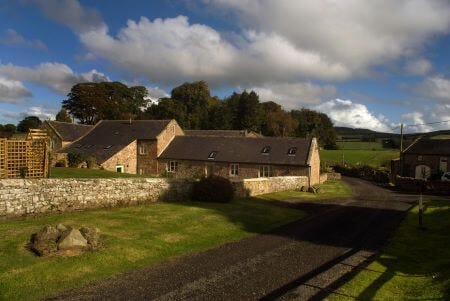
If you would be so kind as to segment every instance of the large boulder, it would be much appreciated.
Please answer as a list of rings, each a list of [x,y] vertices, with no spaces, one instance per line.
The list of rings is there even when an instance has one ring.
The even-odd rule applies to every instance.
[[[87,241],[88,244],[90,249],[94,250],[98,248],[100,245],[100,230],[97,228],[82,227],[81,229],[80,227],[80,232]]]
[[[58,242],[57,246],[60,251],[82,251],[86,249],[87,249],[88,245],[87,246],[87,241],[83,236],[78,229],[68,229],[67,231],[63,232]]]
[[[60,236],[60,232],[55,227],[51,226],[46,226],[38,232],[32,235],[31,242],[31,249],[35,252],[40,256],[44,256],[48,255],[57,251],[57,246],[56,242]]]

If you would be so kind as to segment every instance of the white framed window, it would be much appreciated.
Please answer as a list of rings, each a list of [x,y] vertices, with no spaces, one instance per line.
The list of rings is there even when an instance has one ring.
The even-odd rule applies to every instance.
[[[139,155],[146,155],[148,151],[147,149],[147,145],[145,144],[140,144],[139,147]]]
[[[167,171],[170,172],[176,172],[178,169],[178,162],[176,161],[169,161],[167,164]]]
[[[288,149],[288,155],[291,156],[295,156],[297,149],[297,147],[292,147]]]
[[[268,155],[270,152],[271,148],[270,146],[266,146],[262,148],[261,153],[261,154]]]
[[[239,164],[232,163],[234,164],[230,164],[230,175],[233,176],[239,176]]]
[[[116,165],[116,172],[120,173],[124,173],[124,166],[122,165]]]
[[[271,177],[272,170],[270,165],[262,165],[264,166],[260,166],[259,178],[260,177]]]

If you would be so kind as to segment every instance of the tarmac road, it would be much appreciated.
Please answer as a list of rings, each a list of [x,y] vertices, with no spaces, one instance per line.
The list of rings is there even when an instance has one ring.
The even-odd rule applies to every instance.
[[[65,292],[47,300],[261,300],[322,300],[358,266],[368,260],[383,244],[401,220],[414,201],[415,197],[399,195],[362,180],[348,178],[344,180],[353,188],[354,196],[347,199],[309,202],[294,200],[287,200],[286,204],[306,211],[311,214],[307,218],[291,223],[266,234],[258,235],[204,252],[186,256],[160,264],[93,283],[86,286]]]

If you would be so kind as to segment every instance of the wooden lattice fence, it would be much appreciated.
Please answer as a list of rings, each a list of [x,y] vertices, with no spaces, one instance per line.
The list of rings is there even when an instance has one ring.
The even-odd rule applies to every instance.
[[[9,140],[5,139],[0,139],[0,178],[43,178],[48,176],[48,148],[46,139]]]

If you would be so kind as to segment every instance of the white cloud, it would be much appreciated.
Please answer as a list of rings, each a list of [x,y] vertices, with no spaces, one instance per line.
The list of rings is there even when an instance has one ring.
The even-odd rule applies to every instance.
[[[0,76],[15,81],[35,83],[49,88],[54,91],[63,94],[68,93],[73,85],[80,82],[91,82],[110,81],[110,79],[104,74],[95,70],[95,69],[85,73],[75,73],[68,65],[57,63],[43,63],[33,67],[24,67],[11,64],[0,64]]]
[[[444,76],[440,75],[436,75],[427,78],[422,82],[415,88],[413,90],[418,94],[423,97],[424,97],[446,103],[450,103],[450,79]]]
[[[99,12],[94,9],[82,7],[78,0],[27,0],[30,2],[35,4],[51,19],[55,21],[66,25],[76,32],[79,33],[97,29],[105,26],[99,13]]]
[[[333,99],[335,100],[330,100],[315,107],[316,110],[326,113],[332,120],[335,126],[339,126],[370,129],[375,131],[386,132],[391,132],[392,130],[387,119],[383,115],[376,116],[371,112],[368,109],[365,105],[353,102],[350,100]]]
[[[450,130],[450,122],[448,122],[450,119],[450,105],[446,104],[446,105],[439,104],[431,107],[424,107],[422,111],[418,112],[419,111],[410,112],[402,115],[401,120],[405,125],[405,133],[424,132],[434,131],[439,130]]]
[[[16,31],[12,29],[7,29],[4,35],[1,39],[1,43],[6,45],[21,46],[38,49],[41,50],[45,50],[48,48],[47,47],[45,43],[38,39],[31,40],[24,37]]]
[[[413,75],[426,75],[430,73],[432,71],[433,67],[432,63],[429,60],[425,59],[418,59],[416,60],[410,61],[406,64],[405,69],[406,72]]]
[[[20,81],[5,79],[7,78],[0,77],[0,103],[18,103],[23,102],[24,98],[32,96],[32,94]]]
[[[5,121],[8,122],[16,123],[28,116],[35,116],[42,120],[46,120],[50,119],[54,120],[55,117],[58,109],[38,106],[32,106],[23,111],[6,111],[2,112],[2,116]]]
[[[297,83],[271,83],[260,86],[256,86],[246,89],[255,91],[259,96],[261,101],[274,101],[280,104],[287,109],[298,109],[306,105],[316,104],[325,98],[329,99],[330,97],[334,97],[336,94],[336,87],[329,85],[321,86],[306,82],[299,82]]]

